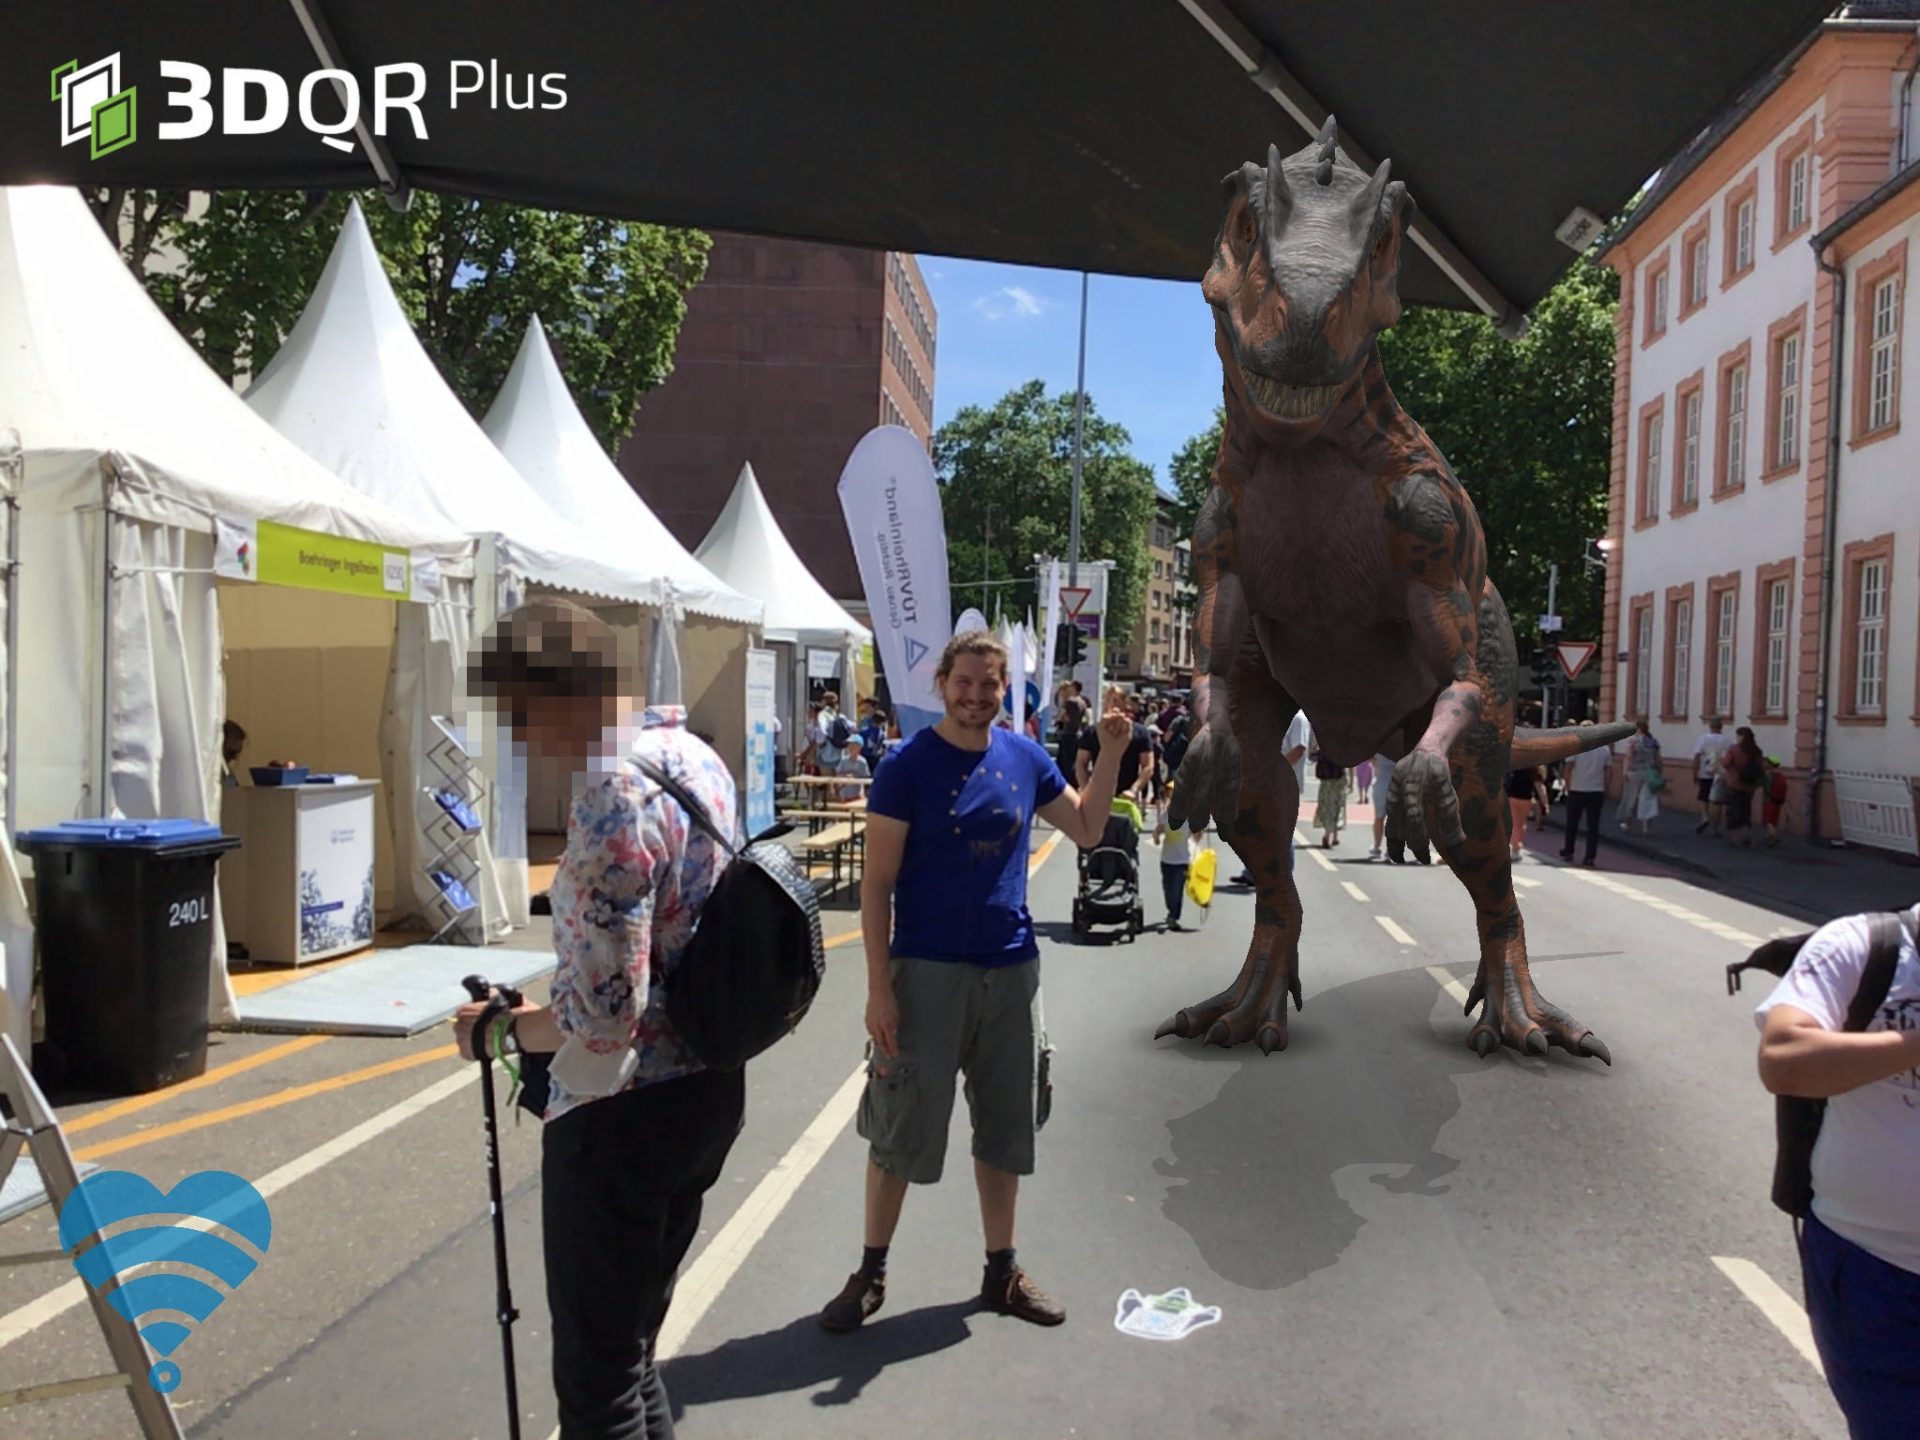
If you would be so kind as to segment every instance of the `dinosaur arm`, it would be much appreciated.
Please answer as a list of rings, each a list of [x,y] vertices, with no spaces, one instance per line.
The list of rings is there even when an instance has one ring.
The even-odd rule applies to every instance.
[[[1388,515],[1394,530],[1395,558],[1406,578],[1406,611],[1420,654],[1444,682],[1419,747],[1445,755],[1490,704],[1491,688],[1478,663],[1478,598],[1485,582],[1485,545],[1470,501],[1453,477],[1421,474],[1398,483]]]
[[[1196,521],[1194,537],[1194,566],[1198,594],[1193,631],[1194,664],[1198,680],[1192,697],[1196,726],[1224,727],[1228,721],[1227,680],[1252,619],[1238,570],[1238,523],[1232,499],[1225,487],[1216,482]]]

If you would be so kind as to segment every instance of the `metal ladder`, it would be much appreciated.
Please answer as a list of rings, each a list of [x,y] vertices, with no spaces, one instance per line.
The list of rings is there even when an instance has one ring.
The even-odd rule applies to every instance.
[[[135,1326],[107,1303],[93,1286],[86,1285],[86,1294],[116,1367],[111,1373],[53,1381],[0,1391],[0,1409],[124,1387],[145,1440],[184,1440],[168,1397],[154,1390],[146,1377],[151,1360]],[[23,1151],[31,1154],[56,1213],[80,1182],[74,1158],[56,1117],[10,1037],[0,1034],[0,1123],[0,1183],[4,1183]],[[39,1263],[69,1263],[72,1257],[63,1249],[0,1255],[0,1269]]]

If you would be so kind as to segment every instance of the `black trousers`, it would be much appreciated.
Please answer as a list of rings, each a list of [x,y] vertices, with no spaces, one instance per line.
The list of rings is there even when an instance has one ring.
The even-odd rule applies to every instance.
[[[703,1194],[715,1183],[740,1128],[744,1109],[744,1074],[701,1072],[592,1101],[546,1125],[543,1137],[542,1178],[543,1241],[553,1340],[552,1372],[563,1440],[672,1440],[673,1426],[665,1389],[653,1362],[654,1344],[670,1303],[675,1275],[698,1229]]]
[[[1601,820],[1606,797],[1603,792],[1569,791],[1567,797],[1566,841],[1561,853],[1565,858],[1572,859],[1576,836],[1584,817],[1587,827],[1587,834],[1584,859],[1591,863],[1596,856]]]

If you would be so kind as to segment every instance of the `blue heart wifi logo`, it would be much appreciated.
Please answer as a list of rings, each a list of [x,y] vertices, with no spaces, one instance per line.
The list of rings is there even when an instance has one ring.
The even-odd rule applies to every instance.
[[[93,1174],[77,1186],[60,1210],[59,1235],[62,1247],[73,1254],[75,1270],[115,1310],[133,1324],[154,1353],[166,1358],[251,1275],[272,1241],[268,1203],[251,1183],[228,1172],[204,1171],[185,1177],[166,1195],[139,1174],[111,1171]],[[148,1379],[157,1392],[170,1393],[182,1382],[180,1366],[163,1357],[149,1371]],[[161,1220],[165,1223],[116,1228],[134,1219]],[[252,1251],[211,1228],[218,1227],[252,1246]]]

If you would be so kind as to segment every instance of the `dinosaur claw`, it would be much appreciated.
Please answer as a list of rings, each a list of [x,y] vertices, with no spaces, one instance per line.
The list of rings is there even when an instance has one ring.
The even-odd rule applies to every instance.
[[[1611,1060],[1609,1048],[1593,1032],[1587,1032],[1580,1037],[1575,1048],[1577,1054],[1601,1059],[1606,1065],[1611,1066]]]
[[[1286,1034],[1279,1026],[1268,1024],[1262,1026],[1256,1038],[1256,1043],[1263,1053],[1269,1055],[1275,1051],[1287,1048],[1288,1038]]]
[[[1153,1035],[1156,1040],[1170,1036],[1187,1038],[1186,1011],[1180,1011],[1160,1024]]]
[[[1470,1038],[1470,1044],[1478,1056],[1483,1059],[1491,1055],[1497,1045],[1497,1038],[1490,1029],[1481,1028],[1475,1030]]]
[[[1547,1037],[1544,1031],[1536,1027],[1528,1031],[1523,1043],[1526,1053],[1537,1056],[1545,1056],[1549,1048]]]
[[[1224,1020],[1215,1022],[1208,1031],[1204,1043],[1211,1045],[1217,1045],[1224,1049],[1232,1049],[1233,1042],[1230,1029]]]

